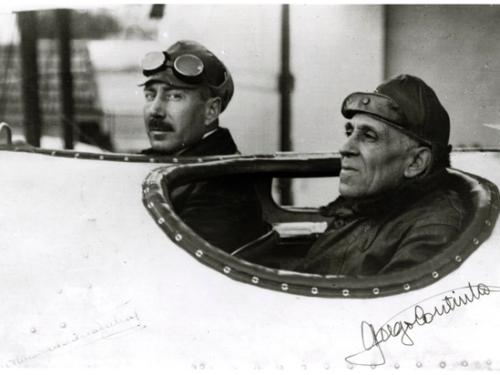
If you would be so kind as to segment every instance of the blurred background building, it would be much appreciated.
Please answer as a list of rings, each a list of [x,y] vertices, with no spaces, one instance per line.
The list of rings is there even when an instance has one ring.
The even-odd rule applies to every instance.
[[[449,111],[453,123],[452,140],[453,145],[498,147],[500,136],[493,128],[500,122],[499,96],[500,92],[500,49],[497,42],[500,37],[500,6],[490,5],[290,5],[290,69],[294,79],[291,107],[291,148],[295,151],[324,151],[337,150],[342,141],[342,118],[339,111],[342,98],[352,91],[372,89],[385,78],[404,72],[420,76],[434,88]],[[142,81],[139,64],[144,52],[167,47],[180,38],[199,40],[222,58],[233,74],[237,91],[220,122],[231,129],[244,153],[267,153],[279,150],[279,104],[280,46],[282,5],[167,5],[154,15],[152,5],[143,4],[90,9],[73,9],[71,13],[72,58],[75,104],[75,130],[79,141],[93,143],[89,138],[99,138],[98,146],[119,151],[135,151],[147,146],[142,119],[143,91],[136,85]],[[42,135],[57,137],[61,135],[60,100],[57,77],[58,58],[54,29],[57,23],[52,10],[38,10],[38,63],[42,118]],[[22,104],[20,84],[19,35],[15,14],[2,14],[0,22],[0,118],[14,125],[16,136],[23,136]]]

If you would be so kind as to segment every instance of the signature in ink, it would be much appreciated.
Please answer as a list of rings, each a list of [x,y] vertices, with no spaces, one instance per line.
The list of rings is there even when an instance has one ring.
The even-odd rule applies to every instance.
[[[456,309],[478,300],[483,296],[486,296],[493,292],[500,292],[500,287],[489,286],[479,283],[473,286],[469,281],[468,286],[458,288],[441,293],[425,299],[399,312],[377,329],[374,325],[366,321],[361,321],[361,339],[364,350],[346,357],[345,360],[349,363],[354,365],[373,366],[380,366],[386,363],[385,356],[382,349],[381,344],[393,338],[399,337],[403,345],[409,346],[413,346],[414,342],[410,334],[411,330],[418,326],[428,325],[432,323],[436,317],[450,314]],[[441,299],[439,304],[434,305],[431,309],[426,311],[420,304],[444,294],[445,296]],[[408,311],[413,311],[413,316],[408,320],[396,320],[394,323],[395,318]],[[376,356],[376,360],[368,362],[364,357],[370,352]],[[455,292],[462,290],[461,295]]]

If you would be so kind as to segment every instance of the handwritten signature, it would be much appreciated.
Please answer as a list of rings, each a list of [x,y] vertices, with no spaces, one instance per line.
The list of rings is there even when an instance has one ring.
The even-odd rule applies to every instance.
[[[469,282],[467,286],[446,291],[425,299],[399,312],[391,318],[378,329],[372,324],[366,321],[361,321],[361,339],[364,350],[348,356],[345,359],[348,363],[357,365],[368,366],[380,366],[386,363],[385,356],[382,349],[381,344],[392,338],[400,337],[401,343],[407,346],[413,346],[414,342],[409,332],[416,327],[431,324],[436,317],[450,314],[456,309],[478,300],[483,296],[489,295],[493,292],[500,292],[500,287],[488,286],[484,284],[480,283],[473,285]],[[440,304],[433,306],[430,310],[426,311],[420,304],[444,294]],[[413,310],[413,316],[410,321],[404,320],[398,320],[393,322],[395,318],[404,313]],[[365,353],[371,352],[373,349],[376,356],[375,360],[367,361]],[[464,290],[461,294],[457,294],[456,291]]]

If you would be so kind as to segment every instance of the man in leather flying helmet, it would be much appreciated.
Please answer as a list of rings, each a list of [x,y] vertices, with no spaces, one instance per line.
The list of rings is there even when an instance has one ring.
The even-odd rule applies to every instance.
[[[146,130],[151,147],[141,152],[144,154],[166,156],[202,156],[237,154],[238,149],[228,129],[219,126],[219,115],[227,108],[234,91],[234,84],[229,70],[214,54],[202,45],[193,41],[182,40],[175,43],[166,50],[147,53],[142,62],[143,73],[146,79],[143,83],[145,102],[143,111]],[[254,239],[264,233],[267,227],[263,221],[261,209],[251,180],[247,178],[229,178],[225,177],[196,182],[181,186],[172,191],[170,197],[176,212],[184,222],[210,243],[229,252]]]
[[[458,235],[464,222],[465,210],[462,202],[450,182],[450,176],[446,169],[450,166],[449,155],[452,147],[448,145],[450,129],[449,116],[433,90],[422,79],[409,75],[400,75],[383,83],[373,92],[355,92],[346,97],[342,105],[342,114],[347,120],[344,126],[346,139],[340,150],[341,164],[339,187],[340,197],[321,210],[329,224],[327,230],[317,240],[296,269],[304,272],[354,276],[384,274],[402,271],[431,259],[446,247]]]

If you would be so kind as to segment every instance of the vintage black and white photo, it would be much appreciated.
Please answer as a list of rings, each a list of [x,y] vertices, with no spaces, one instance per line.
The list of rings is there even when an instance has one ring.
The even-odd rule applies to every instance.
[[[152,367],[169,372],[327,372],[371,368],[381,370],[500,370],[500,356],[495,344],[500,303],[499,238],[497,219],[500,203],[500,6],[493,4],[206,4],[76,4],[13,6],[0,10],[0,191],[4,201],[0,215],[1,250],[1,368],[125,368]]]

